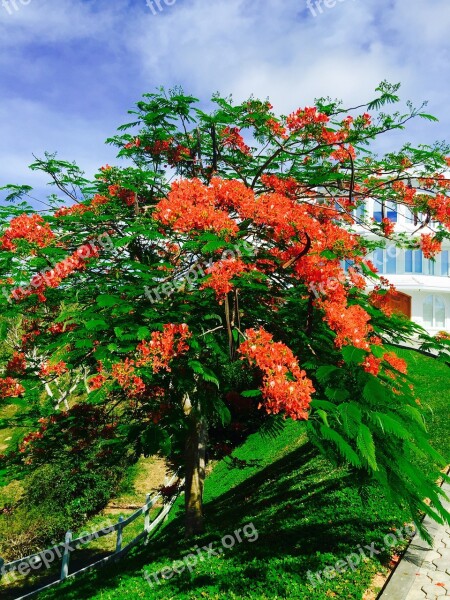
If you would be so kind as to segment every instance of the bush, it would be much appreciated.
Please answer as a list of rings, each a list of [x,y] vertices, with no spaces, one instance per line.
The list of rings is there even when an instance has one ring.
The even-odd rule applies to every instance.
[[[116,443],[118,437],[115,424],[100,408],[88,405],[76,405],[69,411],[42,420],[40,429],[27,435],[19,446],[19,451],[8,455],[5,461],[11,477],[23,477],[21,483],[11,483],[2,490],[0,510],[4,512],[0,518],[0,553],[7,561],[34,552],[54,543],[62,541],[67,530],[79,528],[88,518],[102,509],[117,489],[133,456],[132,451],[124,452],[123,444]]]

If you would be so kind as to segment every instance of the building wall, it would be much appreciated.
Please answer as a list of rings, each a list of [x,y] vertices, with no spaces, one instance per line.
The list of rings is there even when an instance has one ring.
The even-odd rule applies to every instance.
[[[435,261],[425,259],[419,250],[408,251],[397,248],[387,241],[385,250],[375,252],[368,256],[382,275],[386,278],[400,291],[411,296],[411,318],[431,334],[444,330],[450,332],[450,242],[446,240],[442,245],[442,252],[435,257]],[[433,233],[436,224],[430,222],[430,226],[420,228],[420,223],[414,222],[414,217],[407,207],[390,204],[385,207],[385,216],[395,222],[395,232],[405,234],[413,240],[422,234]],[[369,232],[363,225],[364,220],[367,224],[373,218],[377,221],[381,220],[380,204],[370,201],[366,205],[364,210],[358,209],[357,214],[362,219],[361,226],[355,227],[357,233],[374,240],[379,239],[376,235]]]

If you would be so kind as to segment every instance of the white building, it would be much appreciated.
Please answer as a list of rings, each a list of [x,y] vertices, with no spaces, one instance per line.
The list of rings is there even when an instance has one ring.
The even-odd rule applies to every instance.
[[[387,241],[386,249],[375,250],[369,257],[382,275],[392,283],[401,294],[397,308],[433,335],[441,331],[450,332],[450,241],[444,240],[441,252],[432,260],[425,258],[421,250],[406,250],[397,248]],[[419,238],[421,234],[432,234],[436,224],[430,223],[431,229],[427,226],[419,229],[420,223],[406,206],[387,202],[383,208],[379,202],[372,200],[358,210],[358,217],[363,218],[367,221],[373,218],[379,223],[384,215],[395,223],[395,233],[403,233],[412,238]],[[367,234],[365,228],[357,226],[356,231],[369,239],[377,239],[376,235]]]

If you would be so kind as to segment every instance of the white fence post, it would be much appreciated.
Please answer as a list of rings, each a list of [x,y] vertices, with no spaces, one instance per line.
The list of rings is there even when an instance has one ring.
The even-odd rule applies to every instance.
[[[123,516],[119,516],[117,534],[116,553],[121,551],[122,546],[123,528],[122,523],[124,520]]]
[[[122,550],[123,542],[123,529],[143,514],[145,519],[144,526],[145,531],[150,531],[152,525],[159,525],[162,521],[166,519],[175,499],[175,496],[166,506],[165,502],[162,509],[155,518],[151,522],[150,515],[150,510],[154,506],[155,500],[159,495],[152,498],[147,493],[145,507],[142,507],[132,515],[125,520],[123,516],[119,517],[117,525],[112,528],[108,527],[98,531],[91,535],[85,536],[90,541],[99,534],[99,538],[109,534],[116,530],[117,532],[116,551],[112,554],[72,573],[71,576],[75,576],[83,572],[89,568],[98,567],[114,559],[113,556]],[[62,554],[58,551],[56,553],[62,559],[60,579],[50,584],[40,588],[36,589],[33,593],[42,591],[48,587],[52,587],[69,576],[69,570],[70,554],[74,550],[81,544],[88,543],[83,541],[84,537],[73,540],[73,536],[71,531],[66,531],[64,544],[60,544],[46,550],[53,555],[55,554],[55,548],[59,549],[64,545],[64,550]],[[0,556],[0,579],[5,574],[11,573],[16,570],[21,571],[22,564],[28,565],[42,562],[42,555],[45,551],[5,564]],[[142,532],[124,547],[125,552],[144,536],[144,532]],[[150,541],[149,536],[146,536],[145,545]],[[165,485],[169,484],[168,477]],[[183,479],[181,485],[185,484]],[[160,514],[164,512],[163,516]]]
[[[149,532],[150,528],[150,511],[152,507],[153,503],[151,500],[151,495],[149,492],[146,496],[146,508],[144,524],[144,531]]]
[[[67,530],[65,537],[65,542],[64,551],[62,559],[62,563],[60,579],[63,580],[68,576],[70,556],[70,544],[72,540],[72,532]]]

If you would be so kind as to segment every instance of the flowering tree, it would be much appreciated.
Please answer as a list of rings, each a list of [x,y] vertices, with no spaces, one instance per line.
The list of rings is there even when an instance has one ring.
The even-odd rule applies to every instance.
[[[375,479],[394,500],[407,505],[417,523],[419,508],[438,519],[447,518],[436,483],[443,460],[429,445],[420,405],[406,371],[406,363],[384,344],[405,340],[415,332],[448,359],[448,341],[432,339],[406,319],[391,313],[385,297],[392,289],[366,256],[389,239],[400,245],[422,248],[426,256],[434,256],[450,229],[450,180],[446,178],[449,148],[442,145],[415,148],[410,144],[379,159],[370,148],[377,136],[404,127],[412,117],[433,118],[410,105],[407,114],[384,112],[384,106],[398,101],[398,86],[381,83],[375,101],[347,110],[340,103],[322,99],[285,117],[276,116],[270,103],[252,98],[240,105],[214,95],[215,110],[209,115],[200,109],[197,100],[178,91],[147,94],[132,113],[134,121],[125,125],[108,142],[118,147],[126,167],[102,166],[94,182],[86,180],[77,167],[48,155],[30,167],[47,173],[57,192],[49,197],[49,209],[41,215],[19,200],[32,192],[27,186],[6,186],[11,206],[1,208],[0,266],[3,279],[2,314],[10,320],[13,334],[0,383],[0,398],[26,397],[37,418],[59,409],[62,401],[69,410],[73,392],[87,405],[101,405],[113,416],[115,443],[133,444],[138,454],[162,451],[174,457],[181,443],[184,448],[180,462],[186,478],[186,524],[188,534],[202,529],[202,498],[208,428],[231,418],[227,397],[249,397],[266,413],[305,420],[309,438],[331,461],[348,463],[360,476]],[[380,223],[358,210],[369,198],[406,205],[422,228],[436,222],[435,230],[409,240],[398,234],[385,212]],[[20,451],[32,457],[35,435],[27,437]],[[416,456],[425,455],[430,464],[426,472],[417,469]],[[355,227],[377,235],[376,243],[356,232]]]

